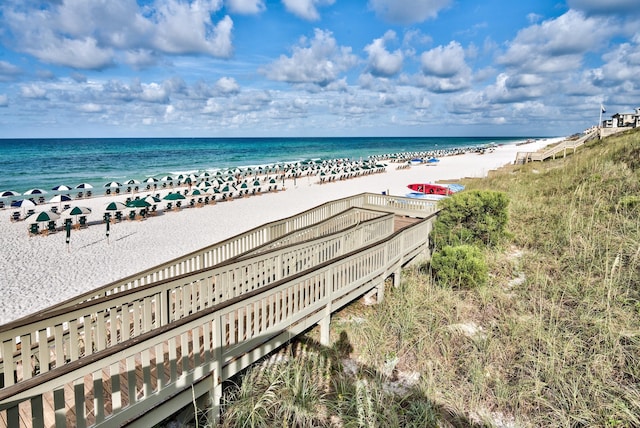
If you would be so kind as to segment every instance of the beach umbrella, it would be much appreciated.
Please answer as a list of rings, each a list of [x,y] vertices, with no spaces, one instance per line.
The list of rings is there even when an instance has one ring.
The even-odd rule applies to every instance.
[[[66,214],[71,216],[86,215],[91,213],[91,209],[87,207],[76,206],[65,212]]]
[[[143,181],[145,182],[143,183],[155,183],[159,181],[157,178],[153,177],[149,177]]]
[[[122,184],[118,182],[114,181],[107,183],[103,186],[106,188],[115,188],[122,187]]]
[[[140,184],[140,181],[135,179],[131,179],[129,180],[124,184],[128,185],[131,185]]]
[[[173,177],[169,175],[165,176],[163,176],[160,180],[165,182],[168,181],[173,181]]]
[[[144,199],[135,199],[126,203],[126,207],[131,208],[145,208],[151,206],[151,203],[148,202]]]
[[[43,211],[39,213],[38,213],[34,221],[37,222],[46,222],[58,220],[60,217],[60,215],[51,211]]]
[[[127,207],[124,203],[120,202],[110,202],[105,206],[105,210],[108,211],[121,211],[127,208]]]
[[[211,174],[209,172],[205,171],[206,172],[202,172],[199,176],[201,178],[207,178],[211,176]]]
[[[54,212],[49,210],[45,211],[43,211],[38,213],[35,215],[35,219],[32,221],[39,222],[48,222],[57,220],[60,218],[60,214]]]
[[[206,190],[208,189],[203,189],[195,188],[188,192],[188,196],[192,197],[197,196],[203,196],[208,194]]]
[[[174,193],[170,193],[168,194],[162,199],[172,201],[175,200],[181,200],[186,199],[186,197],[180,193],[178,192]]]
[[[29,199],[21,199],[23,200],[18,200],[11,202],[10,206],[12,207],[25,209],[34,207],[37,205],[33,200]]]
[[[44,194],[48,193],[48,192],[42,189],[36,188],[32,189],[30,189],[25,192],[24,191],[24,195],[33,195],[38,194],[36,195]]]
[[[152,205],[161,202],[161,199],[151,195],[150,195],[143,199],[146,201],[150,204]]]
[[[60,194],[51,198],[48,202],[53,203],[59,203],[69,201],[73,200],[72,199],[69,195],[61,194]]]
[[[76,186],[75,185],[75,189],[91,189],[94,187],[91,184],[87,183],[81,183]]]
[[[18,192],[10,190],[6,191],[3,191],[0,195],[0,197],[4,198],[9,197],[19,196],[22,195]]]
[[[51,189],[51,190],[56,191],[68,191],[72,189],[70,187],[63,184],[60,185],[58,185],[52,188]]]

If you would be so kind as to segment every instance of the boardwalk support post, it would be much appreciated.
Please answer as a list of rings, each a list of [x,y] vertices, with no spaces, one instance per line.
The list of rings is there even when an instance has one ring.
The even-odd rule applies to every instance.
[[[323,346],[330,346],[330,329],[331,307],[329,303],[325,308],[325,313],[324,317],[320,320],[319,324],[320,328],[320,344]]]
[[[400,286],[401,274],[401,268],[398,268],[397,270],[393,272],[393,284],[394,288],[396,288]]]
[[[378,304],[383,302],[384,298],[385,285],[385,281],[383,278],[381,282],[376,288],[377,304],[378,302]]]

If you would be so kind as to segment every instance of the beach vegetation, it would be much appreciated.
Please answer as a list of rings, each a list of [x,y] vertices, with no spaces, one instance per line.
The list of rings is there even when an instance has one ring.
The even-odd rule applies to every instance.
[[[439,251],[433,254],[431,262],[431,267],[435,280],[441,285],[460,288],[465,287],[475,287],[485,285],[488,278],[488,270],[483,253],[478,247],[470,245],[458,245],[456,246],[445,246]]]
[[[503,192],[476,189],[468,191],[457,193],[441,201],[441,211],[434,225],[430,239],[435,250],[439,250],[445,246],[468,245],[475,245],[492,246],[499,245],[504,239],[506,235],[506,227],[508,219],[508,209],[509,201],[507,195]]]

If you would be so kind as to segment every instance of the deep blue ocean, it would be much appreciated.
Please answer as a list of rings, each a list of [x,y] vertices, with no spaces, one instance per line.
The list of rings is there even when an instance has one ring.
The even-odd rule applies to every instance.
[[[40,188],[51,192],[52,187],[63,184],[72,188],[82,182],[91,183],[99,192],[106,182],[115,181],[123,182],[131,179],[143,180],[148,177],[208,172],[224,171],[236,167],[261,166],[315,159],[328,159],[347,158],[353,160],[366,159],[370,156],[406,152],[418,152],[485,145],[490,143],[508,144],[536,137],[459,137],[391,138],[344,138],[126,138],[110,139],[106,138],[78,139],[0,139],[0,191],[13,190],[21,193],[32,188]]]

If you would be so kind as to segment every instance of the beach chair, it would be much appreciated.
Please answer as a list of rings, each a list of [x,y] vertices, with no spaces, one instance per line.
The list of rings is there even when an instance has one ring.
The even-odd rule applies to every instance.
[[[115,220],[118,221],[122,221],[123,217],[123,215],[121,211],[116,211],[115,216]]]
[[[47,227],[48,232],[51,233],[55,233],[56,231],[56,222],[54,221],[49,221]]]
[[[5,208],[5,204],[4,201],[0,201],[0,209],[4,209]]]
[[[179,210],[181,208],[182,204],[182,202],[181,201],[177,201],[176,204],[176,209]]]
[[[80,216],[78,220],[79,224],[78,222],[80,228],[86,228],[87,226],[87,220],[86,216]]]
[[[82,199],[83,197],[83,192],[78,192],[76,199]]]
[[[29,229],[29,236],[39,235],[39,227],[38,223],[31,223]]]
[[[12,221],[19,221],[21,219],[19,211],[15,211],[11,214],[10,219]]]
[[[51,212],[56,213],[58,212],[58,207],[56,206],[52,206],[51,208]]]
[[[131,211],[128,216],[129,220],[134,220],[136,218],[136,214],[135,210],[133,211]]]
[[[87,191],[86,197],[89,198],[92,196],[92,192],[91,191]]]
[[[168,211],[170,211],[172,209],[173,205],[170,201],[168,204],[167,202],[166,209]]]

